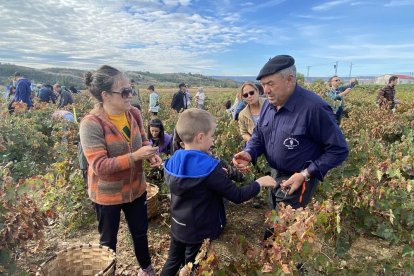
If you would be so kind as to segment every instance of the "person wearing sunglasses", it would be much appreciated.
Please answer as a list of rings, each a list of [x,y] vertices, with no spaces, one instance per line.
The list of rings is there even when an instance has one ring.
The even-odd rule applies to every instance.
[[[241,96],[246,103],[246,107],[239,113],[238,121],[240,133],[244,141],[248,142],[252,136],[253,130],[259,119],[260,110],[263,105],[265,98],[259,96],[259,89],[254,83],[250,82],[245,82],[241,87],[240,92]]]
[[[348,85],[341,85],[341,81],[339,77],[335,75],[330,78],[328,82],[329,84],[329,90],[326,94],[325,100],[329,103],[333,111],[338,125],[340,125],[343,116],[345,105],[344,97],[351,92],[357,81],[353,81]]]
[[[148,227],[146,196],[146,183],[143,171],[143,162],[146,160],[150,162],[151,167],[159,167],[163,161],[157,154],[158,148],[150,145],[146,135],[140,111],[136,108],[131,106],[132,91],[129,80],[125,74],[110,66],[104,65],[93,73],[87,72],[85,76],[85,83],[90,93],[98,102],[95,106],[82,120],[80,124],[80,139],[85,157],[89,165],[87,173],[88,195],[94,205],[98,221],[98,229],[100,236],[100,243],[116,251],[117,237],[120,221],[121,210],[123,211],[131,234],[136,258],[141,268],[137,275],[143,276],[148,275],[155,275],[149,254],[147,233]]]
[[[233,160],[234,165],[242,171],[247,171],[249,162],[255,163],[260,155],[264,154],[271,169],[271,174],[277,181],[276,188],[269,190],[269,206],[276,210],[280,201],[295,208],[304,207],[310,202],[317,186],[318,181],[322,181],[327,172],[331,169],[341,164],[347,157],[349,152],[346,140],[333,115],[332,110],[326,102],[314,92],[305,89],[297,84],[295,62],[292,56],[286,55],[279,55],[269,60],[260,71],[256,79],[262,84],[267,99],[262,107],[259,119],[250,140],[242,151],[234,155]]]

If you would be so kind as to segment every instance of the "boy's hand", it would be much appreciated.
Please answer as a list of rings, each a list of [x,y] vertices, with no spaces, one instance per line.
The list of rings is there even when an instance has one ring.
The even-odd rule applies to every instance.
[[[249,170],[249,169],[247,165],[251,162],[252,158],[251,158],[250,154],[244,151],[238,152],[240,153],[235,154],[232,160],[233,163],[235,167],[239,170],[243,172],[248,172]]]
[[[255,180],[258,182],[261,187],[270,187],[275,188],[276,186],[276,181],[273,177],[269,176],[265,176]]]

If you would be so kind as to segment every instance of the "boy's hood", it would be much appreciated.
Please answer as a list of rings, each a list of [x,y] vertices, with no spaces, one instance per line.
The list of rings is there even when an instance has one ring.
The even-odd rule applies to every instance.
[[[197,150],[177,150],[172,157],[165,162],[165,180],[172,194],[180,195],[202,183],[207,176],[216,168],[219,163],[219,161],[208,154]]]
[[[177,150],[172,157],[165,162],[165,168],[167,172],[173,176],[181,178],[202,178],[209,175],[216,167],[218,165],[219,161],[208,154],[197,150]]]

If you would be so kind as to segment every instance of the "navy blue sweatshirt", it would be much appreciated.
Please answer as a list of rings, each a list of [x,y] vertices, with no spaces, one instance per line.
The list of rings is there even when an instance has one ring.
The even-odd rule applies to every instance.
[[[171,228],[173,238],[181,242],[188,244],[195,244],[203,242],[204,239],[209,238],[213,240],[218,238],[226,223],[226,218],[225,209],[223,203],[223,197],[237,204],[249,200],[260,192],[260,185],[255,181],[240,188],[235,185],[227,176],[226,172],[219,165],[219,161],[208,154],[197,150],[178,150],[174,154],[165,164],[165,179],[171,193]]]

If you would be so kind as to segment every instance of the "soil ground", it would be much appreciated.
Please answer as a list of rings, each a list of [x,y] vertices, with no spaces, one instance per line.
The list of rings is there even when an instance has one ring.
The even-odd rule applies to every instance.
[[[219,240],[213,242],[213,247],[220,260],[226,263],[232,261],[232,254],[230,250],[233,245],[232,240],[235,234],[241,234],[252,243],[259,245],[263,237],[265,227],[264,222],[264,216],[268,209],[263,202],[261,208],[254,208],[252,202],[250,201],[239,205],[229,204],[227,210],[227,225]],[[35,254],[28,258],[22,256],[18,264],[32,275],[36,273],[39,265],[55,253],[70,246],[89,243],[94,244],[99,244],[99,236],[96,222],[87,227],[69,235],[64,235],[52,226],[48,230],[45,238],[46,242],[42,252]],[[354,241],[351,248],[347,254],[347,260],[341,262],[345,275],[349,272],[353,274],[363,275],[365,273],[357,268],[363,263],[374,263],[376,273],[381,272],[381,263],[401,255],[401,248],[391,247],[384,241],[379,239],[361,237]],[[152,262],[158,276],[167,257],[170,239],[169,232],[169,198],[165,195],[159,195],[159,211],[157,216],[149,221],[149,229],[148,234],[150,251]],[[132,242],[124,219],[122,219],[119,234],[118,234],[116,275],[136,275],[139,269],[133,250]]]
[[[253,208],[252,202],[247,202],[240,205],[235,205],[231,203],[228,205],[227,214],[228,223],[224,231],[219,240],[214,242],[214,249],[220,257],[222,261],[231,261],[231,254],[228,249],[232,246],[231,241],[234,234],[242,234],[249,240],[257,244],[259,244],[263,235],[264,227],[264,215],[267,209],[264,204],[259,208]],[[93,223],[87,227],[77,231],[69,235],[64,235],[52,226],[48,228],[46,232],[45,243],[42,253],[35,254],[29,258],[25,258],[21,257],[19,263],[32,275],[34,275],[39,265],[55,253],[63,249],[74,245],[85,244],[99,244],[99,235],[97,229],[97,223]],[[158,275],[167,258],[170,239],[169,218],[169,199],[165,194],[159,197],[159,211],[158,215],[149,221],[149,229],[148,233],[150,253],[152,258],[152,263]],[[117,253],[117,260],[116,275],[136,275],[139,268],[133,250],[132,242],[129,233],[125,220],[122,218],[118,236]]]

